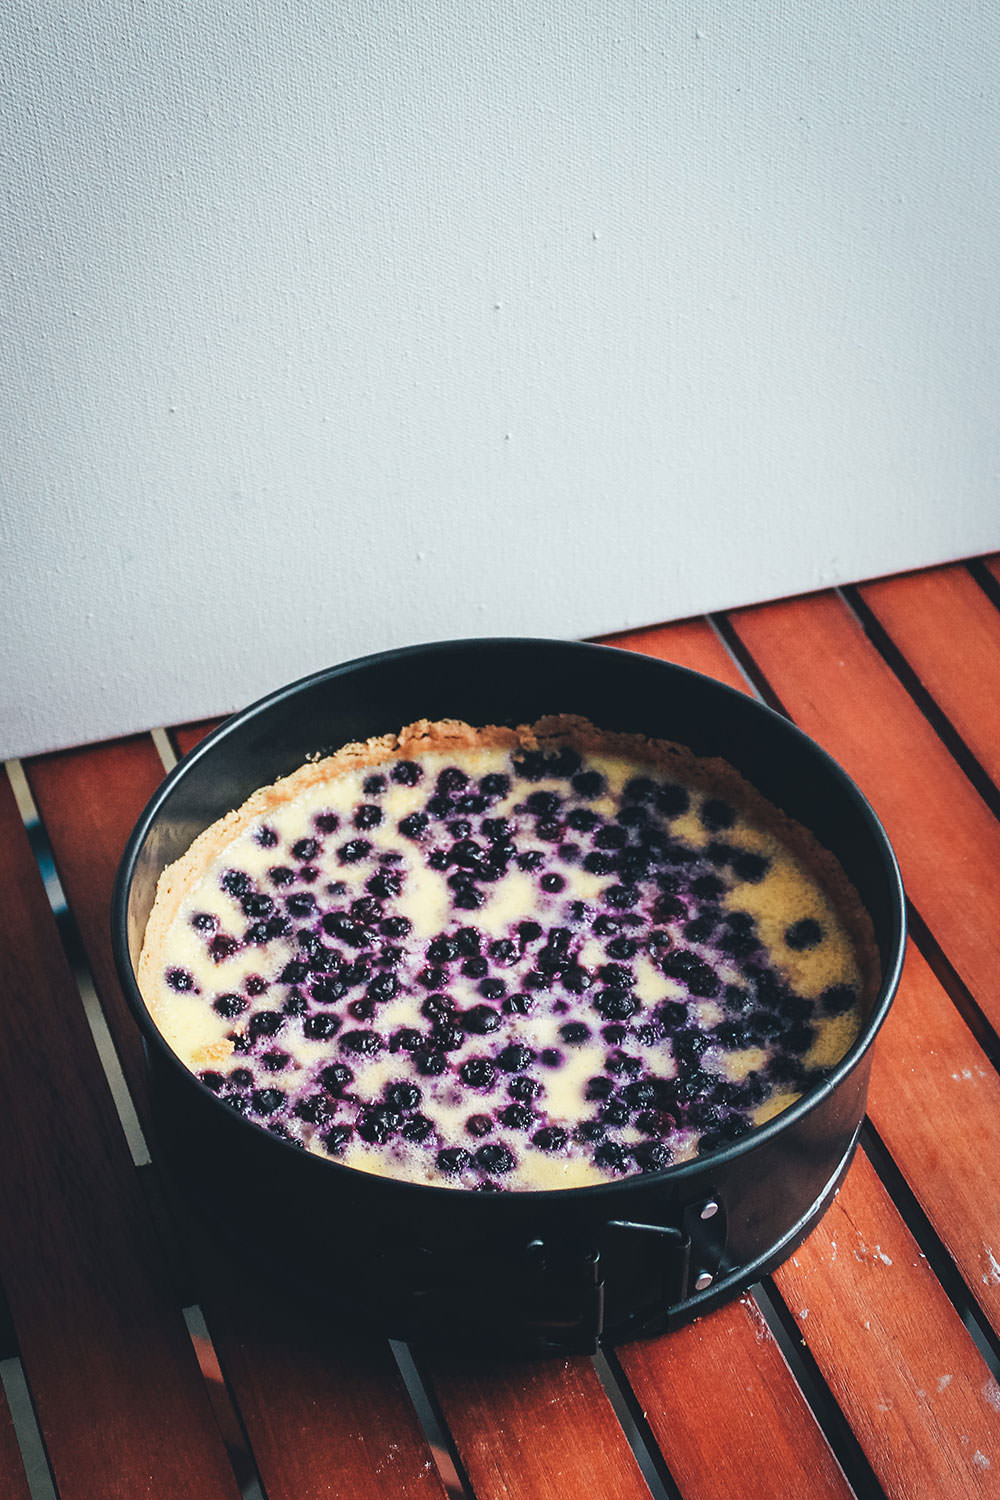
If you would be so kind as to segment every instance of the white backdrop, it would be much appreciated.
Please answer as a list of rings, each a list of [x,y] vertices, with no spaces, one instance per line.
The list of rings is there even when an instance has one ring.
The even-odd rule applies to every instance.
[[[412,641],[482,633],[589,635],[1000,547],[998,484],[1000,195],[997,191],[999,8],[985,0],[865,3],[600,0],[254,1],[0,0],[3,42],[0,357],[4,625],[0,755],[33,751],[234,708],[285,681],[357,653]]]

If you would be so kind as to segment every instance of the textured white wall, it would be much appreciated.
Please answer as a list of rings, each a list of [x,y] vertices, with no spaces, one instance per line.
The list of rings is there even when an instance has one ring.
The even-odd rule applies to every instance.
[[[0,0],[3,41],[0,356],[4,626],[0,754],[22,753],[235,707],[284,681],[357,653],[405,642],[478,633],[591,634],[935,561],[1000,546],[998,484],[1000,196],[996,193],[1000,11],[986,0],[872,4],[538,0],[424,0],[263,0],[244,6],[205,0]]]

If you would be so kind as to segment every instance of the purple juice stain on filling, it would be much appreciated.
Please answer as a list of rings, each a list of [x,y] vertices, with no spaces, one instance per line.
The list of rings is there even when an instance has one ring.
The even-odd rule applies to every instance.
[[[671,1163],[677,1131],[708,1152],[750,1129],[749,1114],[769,1093],[760,1071],[732,1081],[705,1062],[705,1052],[763,1046],[773,1053],[765,1068],[777,1084],[802,1086],[808,1072],[792,1051],[806,1052],[815,1035],[810,1015],[843,1016],[858,1000],[852,985],[831,984],[816,1003],[801,1000],[771,967],[751,914],[720,905],[736,883],[758,884],[769,871],[768,857],[724,842],[738,815],[720,798],[703,799],[697,816],[710,837],[704,847],[690,847],[670,826],[691,808],[691,793],[669,780],[633,776],[611,818],[587,806],[607,793],[606,778],[570,751],[516,753],[513,776],[491,772],[475,784],[459,766],[446,766],[432,781],[418,763],[401,760],[365,776],[362,801],[344,818],[322,811],[288,852],[297,865],[274,864],[262,878],[274,899],[242,869],[224,870],[220,886],[250,921],[244,936],[257,955],[272,937],[285,946],[277,980],[248,974],[241,993],[216,993],[211,1002],[219,1016],[238,1020],[239,1066],[204,1071],[200,1077],[223,1102],[300,1146],[314,1139],[334,1158],[359,1141],[401,1163],[415,1150],[448,1181],[498,1188],[532,1150],[550,1158],[581,1152],[608,1177],[661,1170]],[[394,906],[422,863],[447,884],[454,916],[443,932],[414,940],[412,921]],[[506,932],[481,930],[475,915],[496,882],[515,870],[538,890],[539,919],[515,918]],[[605,1047],[602,1069],[583,1087],[580,1117],[566,1122],[549,1117],[543,1078],[556,1079],[581,1048]],[[229,958],[243,946],[207,912],[189,918],[216,963]],[[354,1069],[363,1069],[395,1058],[403,1068],[371,1098],[353,1092]],[[784,942],[795,952],[816,948],[827,936],[818,922],[807,916],[787,925]],[[286,1027],[324,1050],[325,1064],[302,1062],[270,1040]],[[680,992],[647,1004],[638,991],[637,963],[651,965]],[[517,1035],[523,1016],[551,1017],[554,1045],[529,1045]],[[586,902],[572,899],[572,866],[604,882]],[[393,787],[420,789],[421,802],[400,820],[392,812]],[[429,1095],[446,1099],[461,1146],[435,1118]],[[724,1019],[698,1029],[691,1010],[705,1000],[717,1005]],[[166,981],[177,994],[196,989],[191,972],[172,966]],[[743,984],[724,983],[717,966],[737,960],[744,969]],[[393,1003],[412,996],[417,1024],[401,1025]],[[252,837],[262,849],[276,848],[279,834],[263,824]],[[313,862],[361,868],[332,881]],[[323,838],[341,829],[350,837],[323,852]],[[499,816],[491,809],[513,793],[517,806]],[[559,777],[559,790],[536,783]]]

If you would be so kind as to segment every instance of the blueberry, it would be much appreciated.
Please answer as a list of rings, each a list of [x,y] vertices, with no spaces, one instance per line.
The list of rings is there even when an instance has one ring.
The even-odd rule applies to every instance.
[[[380,922],[382,915],[382,908],[380,902],[370,894],[352,901],[350,911],[351,917],[356,922],[363,924],[374,924]]]
[[[226,1082],[224,1075],[214,1070],[205,1070],[199,1074],[201,1081],[211,1090],[216,1093],[220,1091]]]
[[[415,762],[407,760],[397,760],[390,773],[391,779],[398,785],[413,786],[422,778],[423,772],[420,766]]]
[[[599,971],[599,976],[607,986],[614,988],[630,988],[635,982],[632,970],[625,965],[614,963],[602,965]]]
[[[412,922],[404,916],[392,916],[382,921],[379,927],[379,932],[386,937],[398,938],[407,936],[412,929]]]
[[[668,977],[677,979],[684,983],[693,995],[703,998],[709,998],[718,993],[720,982],[714,970],[694,953],[689,950],[679,949],[667,954],[660,964],[661,971]]]
[[[599,1112],[599,1118],[604,1125],[619,1126],[627,1124],[630,1117],[630,1112],[625,1100],[612,1097],[603,1104]]]
[[[750,932],[729,930],[719,936],[717,941],[720,951],[729,956],[739,958],[748,957],[758,949],[760,945],[758,938]]]
[[[242,871],[231,869],[224,872],[220,880],[221,888],[234,897],[239,897],[248,893],[253,888],[249,877]]]
[[[588,1101],[607,1099],[613,1093],[613,1086],[610,1080],[603,1076],[599,1076],[590,1079],[585,1087],[584,1096]]]
[[[442,967],[431,965],[418,972],[417,980],[423,987],[434,990],[438,990],[448,982],[447,972]]]
[[[288,995],[282,1006],[283,1012],[287,1015],[296,1015],[301,1016],[307,1012],[307,1004],[305,998],[296,990],[292,990]]]
[[[659,923],[686,917],[687,909],[683,901],[678,897],[672,894],[663,894],[655,901],[652,912],[653,919]]]
[[[541,877],[540,883],[543,890],[550,892],[560,892],[565,886],[565,881],[564,877],[556,873],[547,873]]]
[[[529,1103],[544,1093],[543,1084],[521,1073],[510,1080],[508,1088],[508,1093],[510,1097],[522,1103]]]
[[[458,954],[464,957],[474,957],[480,953],[481,943],[481,937],[478,931],[473,927],[466,926],[459,929],[455,934],[455,941]]]
[[[176,967],[167,970],[166,975],[167,984],[176,992],[181,993],[191,992],[195,987],[193,975],[186,969]]]
[[[461,966],[461,973],[469,978],[480,979],[487,975],[489,968],[487,959],[478,955],[464,961]]]
[[[595,1119],[579,1123],[574,1132],[574,1138],[582,1142],[589,1143],[603,1140],[607,1134],[605,1126]]]
[[[266,1115],[273,1114],[285,1101],[285,1093],[281,1090],[274,1088],[262,1088],[253,1091],[251,1097],[251,1105],[255,1113]]]
[[[550,1068],[555,1068],[561,1066],[563,1062],[563,1055],[558,1049],[552,1048],[544,1048],[540,1055],[540,1060],[543,1065]]]
[[[292,1111],[294,1115],[312,1125],[323,1125],[331,1119],[331,1106],[327,1097],[321,1093],[299,1100]]]
[[[478,815],[485,811],[488,805],[488,797],[468,791],[455,799],[454,806],[457,812],[469,815]]]
[[[485,1035],[494,1032],[499,1028],[501,1021],[499,1014],[493,1007],[486,1005],[475,1005],[465,1012],[460,1018],[462,1024],[467,1032],[477,1035]]]
[[[409,839],[416,839],[427,829],[429,820],[425,813],[415,812],[403,818],[399,823],[399,832]]]
[[[769,859],[762,854],[752,851],[741,851],[733,858],[732,867],[737,879],[750,883],[758,883],[765,877],[770,865]]]
[[[263,945],[275,937],[291,934],[292,929],[287,919],[272,917],[255,921],[246,929],[245,940],[250,943]]]
[[[373,774],[366,777],[361,788],[365,796],[377,796],[384,792],[386,788],[386,778],[380,774]]]
[[[623,1025],[615,1024],[603,1026],[601,1033],[602,1037],[611,1045],[617,1046],[624,1042],[627,1035],[627,1029]]]
[[[229,1079],[230,1083],[237,1087],[244,1088],[249,1086],[253,1081],[253,1075],[250,1069],[243,1067],[237,1067],[230,1072]]]
[[[509,793],[511,785],[510,778],[500,773],[487,773],[479,783],[481,792],[487,797],[496,798],[504,797]]]
[[[617,822],[624,828],[645,828],[649,821],[649,815],[645,807],[636,805],[622,808],[615,815]]]
[[[493,1131],[493,1122],[489,1116],[482,1114],[470,1115],[464,1124],[466,1132],[476,1138],[481,1138]]]
[[[402,889],[403,879],[401,873],[381,870],[367,880],[365,888],[370,894],[380,899],[398,895]],[[404,917],[395,920],[406,921]]]
[[[529,850],[517,856],[516,861],[518,868],[526,872],[533,872],[539,869],[543,863],[543,854],[537,850]]]
[[[626,960],[632,958],[638,950],[638,944],[635,940],[625,937],[617,937],[607,944],[606,951],[609,957],[618,960]]]
[[[213,1002],[213,1008],[222,1018],[231,1019],[241,1014],[248,1008],[248,1002],[243,996],[233,993],[226,993],[216,998]]]
[[[393,973],[383,972],[378,974],[371,980],[366,989],[366,997],[377,1004],[387,1003],[396,997],[400,988],[399,981]]]
[[[584,1022],[569,1022],[559,1027],[559,1033],[561,1040],[570,1045],[579,1044],[589,1039],[591,1034],[590,1029]]]
[[[686,789],[673,783],[664,783],[654,794],[654,805],[661,814],[667,817],[679,816],[686,812],[690,804],[690,797]]]
[[[256,831],[254,835],[254,840],[261,848],[270,848],[275,846],[278,842],[278,835],[273,829],[266,825],[261,825]]]
[[[260,1037],[271,1037],[281,1030],[287,1021],[280,1011],[263,1011],[251,1017],[247,1030],[251,1039],[255,1040]]]
[[[592,770],[578,772],[572,776],[570,784],[575,792],[583,798],[590,799],[601,795],[605,788],[605,778],[597,771]]]
[[[362,1029],[345,1033],[341,1036],[340,1044],[346,1051],[369,1058],[376,1056],[382,1048],[382,1039],[378,1033],[369,1029]]]
[[[422,1114],[414,1114],[404,1122],[401,1131],[402,1137],[409,1142],[418,1143],[423,1141],[431,1132],[433,1127],[430,1120]]]
[[[384,1144],[399,1128],[402,1123],[402,1118],[399,1112],[387,1106],[373,1105],[362,1110],[358,1118],[357,1133],[362,1139],[371,1144]]]
[[[510,1129],[523,1130],[529,1129],[534,1121],[535,1117],[531,1109],[522,1103],[512,1103],[499,1112],[499,1120]]]
[[[445,1052],[458,1050],[464,1044],[464,1034],[460,1026],[444,1020],[438,1020],[432,1027],[430,1038],[431,1045]]]
[[[437,1152],[436,1165],[439,1171],[451,1175],[464,1171],[470,1163],[470,1153],[460,1147],[447,1147]]]
[[[475,1153],[474,1158],[476,1166],[489,1173],[504,1174],[512,1170],[515,1164],[514,1156],[506,1146],[500,1143],[489,1143],[479,1148]]]
[[[785,941],[790,948],[797,951],[807,950],[816,946],[822,941],[824,933],[820,924],[812,918],[803,918],[789,926],[785,933]]]
[[[449,766],[442,770],[437,778],[436,789],[440,794],[446,795],[460,791],[468,785],[468,775],[456,766]]]
[[[417,1072],[422,1076],[432,1077],[439,1076],[445,1072],[447,1065],[444,1057],[440,1051],[423,1049],[413,1051],[412,1055]]]
[[[635,906],[639,902],[640,893],[634,885],[615,884],[607,889],[605,893],[605,898],[608,904],[616,909],[627,910]]]
[[[523,1015],[530,1014],[534,1004],[534,997],[528,993],[519,992],[504,997],[501,1008],[505,1014],[516,1014]]]
[[[834,1016],[846,1013],[856,1002],[856,994],[853,988],[846,984],[838,984],[829,987],[822,992],[819,1003],[824,1014]]]
[[[639,1010],[639,1003],[631,993],[626,990],[609,988],[600,992],[594,1000],[595,1009],[606,1020],[627,1020]]]
[[[462,885],[454,892],[453,903],[455,907],[462,910],[477,910],[484,902],[485,898],[482,892],[470,882]]]
[[[624,800],[637,803],[649,802],[655,797],[657,790],[656,784],[650,779],[646,777],[635,777],[626,782],[623,791]]]
[[[343,1124],[333,1125],[330,1130],[323,1135],[322,1140],[325,1148],[332,1155],[340,1155],[348,1143],[353,1132],[351,1127]]]
[[[609,1074],[632,1076],[642,1071],[642,1064],[639,1059],[621,1052],[616,1052],[606,1059],[606,1069]]]
[[[299,871],[299,878],[303,883],[310,884],[314,882],[319,876],[319,870],[315,866],[307,865],[303,865]]]
[[[518,948],[510,939],[501,939],[490,944],[489,953],[495,962],[501,964],[507,964],[515,961],[518,955]]]
[[[212,914],[203,912],[194,914],[191,919],[191,924],[197,931],[214,931],[218,926],[218,918]]]
[[[494,977],[485,979],[479,984],[479,993],[486,999],[500,999],[506,992],[506,981]]]
[[[606,1141],[598,1146],[594,1154],[594,1163],[600,1167],[611,1170],[622,1171],[626,1168],[627,1161],[626,1152],[622,1146],[614,1142]]]
[[[612,855],[598,851],[594,851],[585,855],[582,863],[585,870],[594,875],[602,876],[614,873],[616,868],[616,861]]]
[[[317,814],[314,820],[314,825],[319,832],[323,834],[329,834],[335,832],[339,826],[340,821],[338,816],[332,812],[328,811]]]
[[[683,935],[688,941],[697,942],[706,942],[715,930],[718,924],[717,919],[713,916],[707,913],[685,924]]]
[[[402,1027],[391,1036],[389,1046],[390,1052],[395,1053],[400,1051],[411,1052],[419,1048],[423,1040],[422,1034],[419,1030],[409,1027]]]
[[[496,1076],[496,1071],[491,1060],[484,1058],[471,1058],[464,1062],[459,1070],[460,1076],[469,1087],[487,1089],[493,1086]]]
[[[326,1039],[334,1035],[339,1029],[342,1023],[338,1016],[328,1013],[308,1016],[303,1025],[303,1032],[306,1037],[319,1040]]]
[[[383,1097],[386,1104],[391,1108],[400,1112],[414,1111],[420,1103],[422,1098],[421,1090],[413,1083],[405,1081],[388,1084],[383,1091]]]
[[[660,1171],[670,1165],[672,1154],[669,1148],[663,1142],[648,1142],[635,1147],[633,1151],[633,1156],[641,1171],[646,1172]]]
[[[359,862],[365,858],[371,852],[371,844],[367,841],[359,839],[349,841],[340,847],[338,851],[338,857],[342,863],[351,864]]]
[[[623,849],[627,843],[627,834],[623,828],[612,826],[607,826],[602,828],[594,835],[594,842],[595,848],[607,851],[617,851]]]
[[[736,814],[734,809],[727,803],[719,799],[711,798],[704,801],[701,810],[701,823],[707,829],[713,832],[732,827],[736,821]]]
[[[290,916],[301,919],[315,915],[317,909],[316,900],[310,892],[297,892],[287,897],[285,901],[286,910]]]
[[[454,1001],[447,995],[440,993],[430,994],[420,1005],[420,1014],[433,1022],[437,1022],[450,1019],[454,1011]]]
[[[313,981],[310,992],[313,999],[317,1004],[328,1005],[335,1004],[346,996],[348,986],[339,979],[331,976],[325,976]]]
[[[498,1054],[496,1061],[500,1068],[511,1073],[523,1071],[534,1059],[535,1054],[529,1047],[518,1043],[511,1043]]]

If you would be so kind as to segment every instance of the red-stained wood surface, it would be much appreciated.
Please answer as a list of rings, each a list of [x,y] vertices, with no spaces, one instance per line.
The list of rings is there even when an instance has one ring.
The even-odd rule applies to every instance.
[[[920,954],[911,944],[899,992],[875,1046],[868,1113],[882,1139],[994,1327],[1000,1329],[1000,1079]]]
[[[746,679],[724,644],[706,620],[689,620],[602,637],[600,643],[617,648],[631,650],[679,665],[714,677],[727,685],[745,692],[749,690]]]
[[[131,830],[165,773],[151,737],[136,736],[112,742],[38,757],[23,763],[31,791],[53,849],[58,875],[83,940],[95,985],[110,1025],[132,1096],[142,1119],[147,1120],[145,1069],[138,1030],[132,1021],[117,979],[110,943],[110,900],[115,871]]]
[[[735,629],[785,707],[801,728],[818,740],[857,781],[884,823],[899,858],[906,892],[964,982],[997,1027],[1000,1020],[1000,825],[839,597],[826,593],[736,612],[731,617]]]
[[[860,595],[933,698],[991,777],[1000,785],[1000,612],[964,565],[952,565],[868,583],[859,589]]]
[[[0,1390],[0,1494],[7,1500],[31,1500],[30,1493],[12,1420],[3,1392]]]
[[[185,1244],[186,1275],[201,1298],[225,1373],[235,1392],[270,1500],[311,1500],[331,1493],[331,1464],[344,1493],[373,1500],[388,1490],[408,1498],[441,1496],[441,1482],[385,1340],[363,1353],[355,1344],[340,1350],[334,1341],[318,1349],[313,1331],[284,1326],[266,1285],[253,1285],[234,1271],[228,1282],[220,1277],[176,1201],[157,1202],[155,1182],[149,1183],[146,1197],[155,1221],[179,1229]],[[141,796],[140,809],[163,775],[159,759],[152,765],[148,752],[152,742],[138,738],[30,761],[26,767],[68,898],[76,911],[76,892],[86,890],[89,910],[104,903],[104,921],[85,920],[80,927],[88,959],[96,969],[105,953],[108,905],[118,860],[130,828],[116,794],[122,783]],[[105,973],[104,991],[118,998],[108,1009],[109,1026],[122,1054],[129,1056],[138,1032],[111,973]],[[360,1414],[368,1404],[369,1420],[362,1424]]]
[[[185,755],[205,738],[208,734],[222,723],[223,719],[212,719],[176,727],[171,732],[170,737],[179,757]]]
[[[858,1155],[833,1206],[807,1240],[774,1277],[828,1383],[846,1415],[889,1500],[964,1500],[997,1495],[1000,1466],[1000,1391],[962,1323],[895,1210],[865,1156]]]
[[[0,896],[6,932],[18,937],[0,948],[0,1138],[4,1145],[0,1178],[0,1270],[21,1354],[61,1500],[124,1500],[185,1494],[234,1500],[238,1492],[180,1314],[168,1306],[157,1248],[147,1230],[132,1166],[10,786],[0,779]]]
[[[617,1355],[684,1500],[727,1500],[751,1492],[754,1500],[787,1500],[790,1496],[829,1500],[850,1500],[852,1491],[814,1419],[776,1343],[751,1297],[746,1296],[669,1336],[622,1346]]]
[[[578,1358],[540,1363],[492,1363],[438,1359],[430,1364],[431,1381],[478,1500],[561,1500],[574,1496],[599,1496],[603,1500],[649,1500],[649,1490],[589,1359]]]

